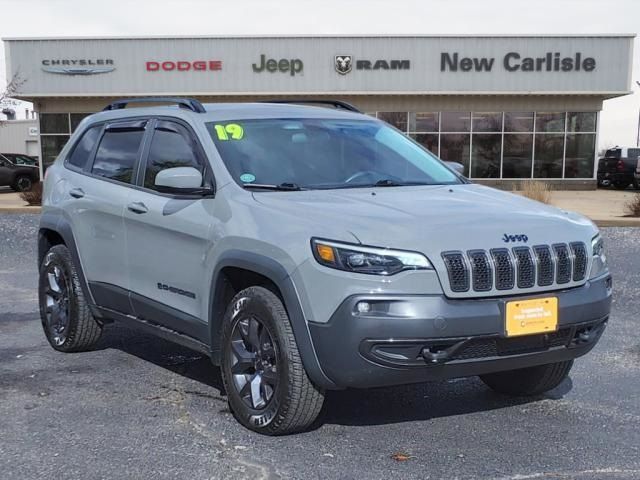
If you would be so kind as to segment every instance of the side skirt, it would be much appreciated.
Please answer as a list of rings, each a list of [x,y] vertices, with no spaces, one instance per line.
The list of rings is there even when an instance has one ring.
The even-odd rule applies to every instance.
[[[99,314],[103,318],[120,322],[126,325],[156,336],[194,350],[211,357],[211,351],[208,345],[184,334],[155,323],[128,315],[125,315],[113,310],[103,307],[96,306],[95,309]]]

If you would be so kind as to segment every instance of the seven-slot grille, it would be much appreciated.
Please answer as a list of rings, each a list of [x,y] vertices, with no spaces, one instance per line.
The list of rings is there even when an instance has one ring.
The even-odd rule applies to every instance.
[[[523,289],[566,284],[572,281],[581,281],[585,279],[588,265],[588,255],[585,243],[575,242],[569,244],[539,245],[533,247],[521,246],[510,249],[504,248],[493,249],[488,252],[481,250],[471,250],[465,253],[460,251],[449,251],[441,253],[447,270],[450,288],[454,292],[459,293],[471,290],[478,292],[486,292],[494,289],[504,291],[516,288]]]

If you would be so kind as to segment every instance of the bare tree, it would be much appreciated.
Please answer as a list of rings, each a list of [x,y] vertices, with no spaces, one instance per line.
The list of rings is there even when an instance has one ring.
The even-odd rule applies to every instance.
[[[6,86],[4,90],[0,92],[0,106],[16,94],[17,94],[22,86],[27,81],[22,78],[18,71],[13,76]],[[3,113],[7,114],[3,110],[2,114]]]

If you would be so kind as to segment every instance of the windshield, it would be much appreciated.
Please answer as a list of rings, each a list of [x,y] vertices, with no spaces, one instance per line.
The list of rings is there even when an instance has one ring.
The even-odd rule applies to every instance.
[[[394,129],[378,121],[322,119],[256,119],[208,123],[207,127],[228,170],[238,183],[247,187],[251,185],[298,187],[308,189],[352,188],[374,186],[429,185],[463,183],[460,179],[433,155]]]

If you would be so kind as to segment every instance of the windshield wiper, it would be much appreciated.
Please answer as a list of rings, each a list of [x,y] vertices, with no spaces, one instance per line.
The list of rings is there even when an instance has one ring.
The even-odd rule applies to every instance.
[[[299,191],[304,189],[297,184],[288,182],[285,182],[277,185],[275,184],[262,184],[248,183],[243,185],[243,188],[248,189],[264,190],[285,191]]]
[[[404,186],[408,185],[407,183],[403,183],[395,181],[396,180],[387,179],[383,179],[378,181],[372,186],[379,187],[387,187]]]

